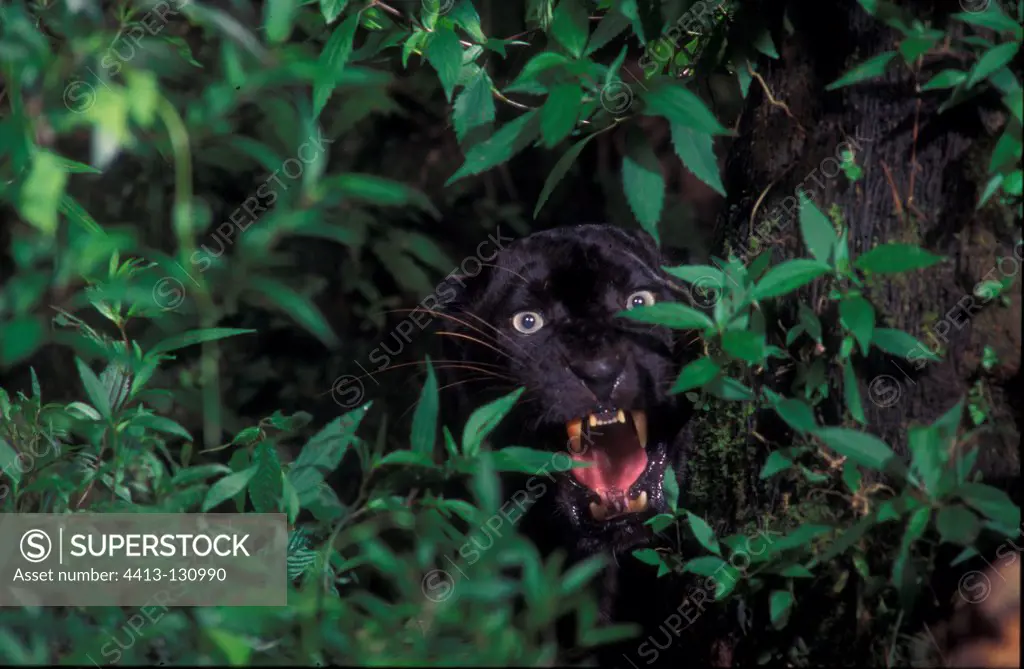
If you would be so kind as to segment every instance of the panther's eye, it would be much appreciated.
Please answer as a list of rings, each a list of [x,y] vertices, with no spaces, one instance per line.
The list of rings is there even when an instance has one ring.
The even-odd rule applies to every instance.
[[[543,327],[544,321],[539,312],[525,311],[514,315],[512,321],[513,327],[519,332],[523,334],[533,334]]]
[[[652,292],[643,290],[632,293],[628,298],[626,302],[626,309],[632,309],[637,307],[650,306],[654,304],[656,300]]]

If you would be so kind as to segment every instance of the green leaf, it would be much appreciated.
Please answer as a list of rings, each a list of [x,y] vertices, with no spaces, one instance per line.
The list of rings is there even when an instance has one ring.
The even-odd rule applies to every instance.
[[[347,4],[348,0],[319,0],[321,11],[326,23],[330,24],[334,22],[342,12]]]
[[[800,226],[805,244],[814,258],[825,264],[830,264],[833,251],[838,241],[835,231],[831,222],[807,196],[800,190],[799,195],[801,203],[800,216]]]
[[[985,52],[970,72],[966,85],[968,89],[972,87],[1012,61],[1020,48],[1020,42],[1009,42],[994,47]]]
[[[344,173],[332,177],[325,182],[331,188],[354,200],[382,206],[402,206],[413,205],[440,219],[440,214],[429,198],[418,189],[400,182],[370,174],[356,173]]]
[[[348,448],[356,440],[356,432],[363,418],[372,404],[368,402],[331,421],[305,444],[289,470],[288,477],[302,499],[307,493],[315,490],[326,475],[334,471],[340,464]]]
[[[704,329],[713,327],[713,323],[708,316],[694,308],[678,303],[664,302],[617,312],[617,316],[641,322],[659,325],[675,329]]]
[[[826,86],[826,90],[830,91],[866,80],[882,76],[884,73],[889,63],[896,55],[896,51],[888,51],[871,58],[856,66],[837,80]]]
[[[132,424],[143,427],[174,435],[179,436],[189,441],[195,441],[190,433],[182,426],[173,420],[165,417],[152,414],[140,414],[132,417]]]
[[[3,337],[0,337],[0,365],[11,366],[26,359],[31,355],[42,345],[46,338],[46,331],[43,324],[39,318],[25,316],[3,322]]]
[[[700,544],[709,551],[717,555],[721,556],[721,550],[717,540],[711,527],[701,518],[687,511],[687,517],[692,531]]]
[[[957,494],[969,505],[1004,526],[1016,528],[1020,526],[1020,509],[1005,492],[990,485],[978,483],[965,483],[956,490]]]
[[[279,511],[283,491],[282,474],[281,464],[275,447],[271,441],[267,440],[260,443],[256,448],[254,460],[256,469],[249,483],[248,492],[254,508],[257,513],[270,513]]]
[[[544,184],[533,213],[534,220],[536,219],[542,207],[558,184],[578,157],[588,142],[592,139],[597,136],[596,133],[587,136],[570,147],[559,159],[553,167]]]
[[[794,259],[782,263],[768,270],[762,279],[756,285],[753,292],[756,299],[761,300],[785,295],[809,283],[830,271],[829,266],[818,261],[805,259]]]
[[[981,529],[980,521],[976,515],[964,506],[957,504],[940,508],[936,518],[936,527],[943,541],[968,546],[974,543]]]
[[[573,131],[581,108],[582,91],[577,83],[567,83],[554,86],[541,109],[541,135],[546,146],[550,148],[559,143]]]
[[[462,166],[444,183],[446,187],[467,176],[479,174],[507,161],[524,149],[536,138],[539,132],[539,116],[537,110],[530,110],[500,128],[487,140],[471,147],[466,154],[466,159]]]
[[[412,429],[410,440],[412,450],[432,456],[436,440],[436,433],[439,408],[439,403],[437,382],[429,356],[426,359],[427,376],[421,391],[420,398],[413,416]]]
[[[852,417],[862,425],[866,425],[867,421],[864,412],[857,378],[853,368],[852,362],[848,357],[843,363],[843,383],[844,399]]]
[[[787,590],[776,590],[771,593],[770,600],[770,619],[774,628],[781,630],[786,626],[792,606],[794,602],[794,598],[791,592]]]
[[[672,466],[668,464],[663,475],[662,487],[666,503],[669,509],[674,513],[678,507],[678,501],[680,492],[678,482],[677,474]]]
[[[254,465],[224,477],[211,486],[201,507],[202,512],[207,512],[242,492],[256,473],[258,465]]]
[[[943,257],[935,255],[914,245],[902,243],[890,243],[878,246],[857,258],[854,264],[859,269],[879,274],[890,274],[927,268],[942,261]]]
[[[112,409],[107,391],[98,377],[82,360],[76,357],[75,362],[87,396],[93,406],[100,414],[105,419],[109,421],[112,416]]]
[[[266,0],[264,16],[264,27],[268,41],[275,43],[285,42],[291,34],[294,20],[299,7],[299,0]]]
[[[963,71],[952,69],[945,69],[937,74],[920,88],[922,91],[935,90],[954,88],[966,80],[967,74]]]
[[[682,84],[672,79],[662,77],[651,80],[651,86],[642,97],[646,103],[644,115],[665,117],[669,122],[702,133],[712,135],[722,135],[729,134],[728,130],[720,124],[701,99]]]
[[[867,355],[871,341],[875,323],[875,311],[870,302],[858,295],[845,297],[840,303],[839,310],[841,323],[857,339],[863,353]]]
[[[725,376],[719,376],[704,385],[704,391],[720,399],[731,401],[748,401],[754,399],[754,395],[752,390],[737,380],[733,378]]]
[[[468,419],[464,428],[462,439],[462,451],[466,456],[473,457],[479,453],[480,445],[499,423],[509,412],[524,390],[522,387],[503,397],[475,410]]]
[[[696,574],[700,576],[711,577],[718,573],[727,563],[721,557],[711,556],[702,556],[686,562],[683,567],[684,572]]]
[[[607,44],[629,26],[629,20],[620,12],[611,8],[602,18],[591,36],[586,48],[584,55],[589,55]]]
[[[606,559],[600,555],[595,555],[573,565],[564,572],[558,592],[560,597],[568,597],[578,592],[598,575],[606,565]]]
[[[971,11],[954,14],[951,18],[984,28],[999,32],[1011,33],[1017,41],[1021,40],[1024,35],[1024,31],[1020,25],[1012,19],[1004,14],[998,6],[991,3],[985,3],[984,9],[980,11]]]
[[[765,336],[752,331],[736,330],[729,330],[722,335],[722,348],[730,356],[753,363],[762,362],[765,356]]]
[[[249,289],[261,295],[272,304],[287,314],[323,342],[328,348],[335,348],[339,343],[336,336],[320,311],[309,298],[277,280],[264,276],[254,276],[249,278]]]
[[[554,12],[550,28],[550,34],[572,55],[577,58],[581,56],[589,35],[589,21],[587,9],[579,0],[560,0]]]
[[[686,265],[675,267],[661,267],[664,271],[688,283],[702,285],[709,282],[719,286],[723,286],[725,281],[725,274],[718,268],[707,265]]]
[[[672,141],[676,153],[689,171],[695,176],[722,196],[726,195],[721,179],[716,157],[713,148],[713,139],[710,134],[696,131],[678,123],[671,123],[671,130]]]
[[[662,562],[660,555],[656,550],[649,548],[644,548],[633,551],[633,556],[640,561],[646,564],[654,566],[660,565]]]
[[[338,76],[345,68],[352,52],[354,37],[360,21],[360,14],[356,13],[350,16],[335,29],[324,46],[318,61],[318,72],[313,84],[313,95],[314,119],[318,118],[337,85],[338,81]],[[329,2],[338,0],[325,0]]]
[[[493,84],[485,69],[480,69],[455,99],[452,120],[458,141],[460,145],[489,127],[495,121],[495,105],[491,89]]]
[[[781,451],[772,451],[769,455],[765,462],[759,475],[760,480],[766,480],[776,474],[792,467],[794,463],[791,458]]]
[[[62,167],[61,159],[50,152],[39,150],[34,153],[29,173],[21,187],[19,202],[19,209],[24,219],[47,237],[51,238],[56,234],[58,227],[58,208],[67,180],[67,173]]]
[[[169,352],[204,342],[217,340],[242,334],[253,333],[257,330],[249,329],[225,328],[208,328],[204,329],[193,330],[172,336],[157,343],[149,352],[149,357]]]
[[[105,235],[106,233],[96,220],[68,193],[63,193],[60,200],[59,211],[68,218],[69,221],[85,229],[91,233]]]
[[[711,357],[704,357],[686,365],[683,369],[670,390],[670,394],[677,394],[700,387],[714,378],[719,374],[721,368]]]
[[[447,100],[451,102],[454,89],[462,69],[463,53],[459,38],[451,28],[441,27],[436,30],[426,49],[425,55],[428,62],[437,72]]]
[[[778,402],[774,407],[775,410],[784,421],[792,428],[801,433],[812,433],[818,428],[813,409],[807,404],[799,399],[791,398],[785,398]]]
[[[665,183],[660,164],[645,136],[639,131],[629,132],[627,143],[627,152],[623,159],[622,170],[623,187],[628,204],[642,228],[650,234],[658,243],[659,237],[657,227],[663,209],[665,194]]]
[[[915,350],[924,351],[922,358],[938,362],[941,358],[930,351],[918,340],[910,334],[899,330],[888,328],[876,328],[872,338],[872,344],[883,351],[904,358],[908,358],[910,353]]]
[[[815,434],[826,444],[838,453],[861,465],[875,470],[884,471],[891,469],[895,472],[905,472],[905,466],[888,445],[872,435],[845,428],[828,427],[819,429]]]

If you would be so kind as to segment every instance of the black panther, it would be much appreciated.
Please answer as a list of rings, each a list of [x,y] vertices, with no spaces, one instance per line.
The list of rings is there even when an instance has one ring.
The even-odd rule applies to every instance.
[[[564,549],[574,561],[603,551],[612,562],[601,582],[600,616],[605,621],[633,621],[653,630],[682,599],[666,591],[667,578],[655,579],[656,568],[641,563],[629,554],[652,539],[646,519],[668,510],[662,481],[669,464],[677,475],[685,471],[688,401],[668,392],[687,356],[681,333],[617,316],[620,312],[665,301],[684,301],[688,292],[661,268],[668,263],[648,234],[593,224],[544,230],[511,243],[474,277],[453,277],[441,335],[449,343],[445,357],[465,363],[476,371],[460,370],[452,383],[458,387],[456,411],[463,421],[469,410],[521,386],[526,390],[491,438],[496,447],[512,444],[547,450],[566,449],[572,459],[592,465],[556,475],[557,484],[530,507],[519,526],[545,552]],[[509,480],[508,491],[519,489],[521,481]],[[697,659],[691,649],[684,657]]]

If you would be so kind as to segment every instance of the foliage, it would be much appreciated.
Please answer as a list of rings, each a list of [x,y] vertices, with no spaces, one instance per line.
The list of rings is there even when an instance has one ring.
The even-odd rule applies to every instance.
[[[516,445],[493,451],[486,437],[516,401],[517,391],[476,411],[465,426],[442,425],[432,362],[408,433],[370,420],[388,407],[361,401],[319,425],[298,399],[256,420],[224,399],[233,379],[221,357],[239,355],[254,330],[251,314],[284,315],[328,351],[349,345],[335,330],[346,319],[383,326],[378,312],[434,290],[436,276],[458,267],[438,228],[481,179],[535,148],[555,157],[531,214],[539,218],[598,135],[621,131],[624,150],[612,185],[637,224],[660,240],[667,232],[669,186],[644,122],[667,123],[677,159],[712,190],[726,194],[714,149],[731,132],[697,85],[713,74],[727,74],[742,100],[755,79],[758,54],[774,60],[781,37],[762,24],[754,3],[532,0],[508,22],[525,30],[491,31],[494,3],[448,0],[415,2],[267,0],[257,17],[194,1],[94,3],[38,1],[1,5],[0,201],[11,238],[0,276],[0,367],[13,370],[53,346],[68,354],[56,380],[0,391],[0,507],[5,512],[120,512],[282,511],[290,518],[289,607],[175,609],[138,635],[125,626],[131,611],[30,609],[1,612],[0,655],[6,662],[345,663],[549,664],[555,660],[554,619],[576,612],[583,646],[597,646],[636,631],[598,626],[589,584],[601,566],[597,561],[564,568],[562,555],[544,561],[529,541],[491,526],[504,508],[496,477],[507,470],[543,476],[561,465],[551,453]],[[926,268],[941,259],[917,245],[883,244],[853,259],[847,231],[801,197],[800,228],[809,256],[772,264],[771,256],[665,268],[693,291],[693,301],[632,310],[622,316],[699,332],[706,355],[683,369],[672,388],[704,407],[723,402],[775,413],[792,430],[792,445],[771,450],[760,476],[796,479],[814,505],[799,504],[780,522],[788,529],[741,579],[728,566],[747,534],[721,534],[667,478],[673,511],[650,521],[661,537],[690,535],[708,554],[693,558],[676,549],[635,554],[660,574],[730,575],[715,596],[768,607],[768,619],[744,617],[744,632],[786,628],[808,592],[859,574],[885,633],[910,609],[934,562],[936,541],[962,546],[964,560],[987,535],[1016,535],[1020,512],[1001,493],[973,478],[972,432],[959,434],[963,402],[931,426],[911,427],[909,466],[867,431],[857,366],[872,350],[925,364],[936,355],[903,331],[883,327],[862,288],[874,276]],[[992,152],[981,206],[994,197],[1021,212],[1021,88],[1008,64],[1020,48],[1021,22],[990,2],[986,11],[956,15],[971,31],[948,45],[971,65],[937,73],[922,89],[951,91],[946,109],[995,89],[1010,113]],[[432,189],[413,183],[421,165],[400,167],[386,149],[359,141],[409,112],[401,96],[441,104],[461,155]],[[920,60],[951,33],[912,18],[887,3],[861,1],[865,10],[905,36],[896,50],[863,63],[833,85],[853,85]],[[306,259],[311,242],[338,246],[344,319],[325,312],[328,292]],[[847,413],[841,425],[826,425],[817,411],[837,370]],[[837,339],[801,291],[816,281],[838,313]],[[470,238],[506,221],[521,234],[530,228],[518,209],[491,208]],[[763,647],[764,658],[805,656],[810,636]],[[628,45],[643,44],[642,81],[624,79]],[[781,333],[767,315],[792,304],[796,322]],[[983,388],[966,405],[975,424],[986,420]],[[780,362],[793,368],[785,390],[766,381]],[[132,216],[109,204],[123,198],[144,203]],[[897,542],[865,543],[898,526]],[[851,158],[842,167],[851,182],[862,176]],[[446,493],[462,482],[469,500]],[[385,163],[368,172],[366,153]],[[986,286],[992,299],[1009,286]]]

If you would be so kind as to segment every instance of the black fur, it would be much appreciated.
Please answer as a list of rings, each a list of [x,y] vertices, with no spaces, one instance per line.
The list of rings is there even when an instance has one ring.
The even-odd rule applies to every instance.
[[[689,416],[689,402],[668,391],[686,357],[679,332],[618,317],[631,293],[649,290],[659,302],[684,300],[687,293],[660,268],[668,263],[648,235],[605,225],[580,225],[536,233],[510,244],[474,277],[453,277],[444,291],[448,296],[443,327],[448,333],[445,358],[480,367],[480,372],[458,369],[444,383],[458,383],[455,426],[464,421],[469,411],[520,386],[526,390],[492,438],[495,448],[513,444],[554,451],[567,450],[566,421],[606,408],[645,409],[648,417],[647,467],[631,490],[648,492],[649,511],[600,523],[593,520],[587,507],[594,494],[567,474],[553,474],[554,480],[527,510],[519,526],[546,553],[562,548],[575,561],[603,551],[613,564],[601,579],[600,617],[605,621],[636,621],[652,633],[682,599],[665,590],[669,578],[655,579],[656,568],[641,563],[629,554],[652,539],[644,520],[667,509],[661,483],[667,464],[678,473],[684,470],[685,435],[681,434]],[[527,310],[542,314],[545,326],[526,336],[513,328],[513,314]],[[508,478],[506,493],[523,489],[523,478]],[[637,640],[625,645],[635,651]]]

